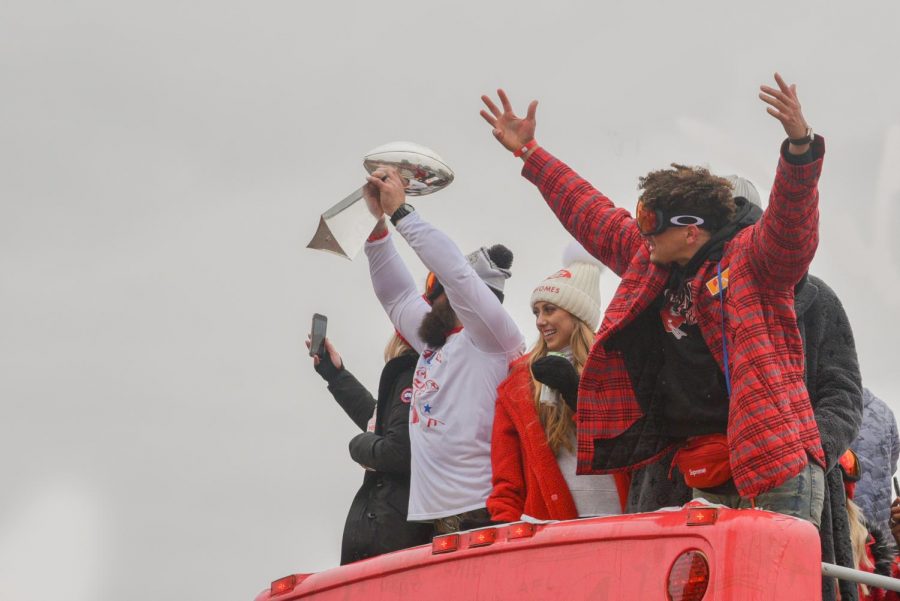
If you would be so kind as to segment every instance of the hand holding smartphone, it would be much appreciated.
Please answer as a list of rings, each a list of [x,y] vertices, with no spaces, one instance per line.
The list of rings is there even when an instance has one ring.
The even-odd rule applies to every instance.
[[[327,326],[327,317],[321,314],[315,313],[312,318],[309,351],[310,356],[317,356],[321,358],[325,351],[325,342]]]

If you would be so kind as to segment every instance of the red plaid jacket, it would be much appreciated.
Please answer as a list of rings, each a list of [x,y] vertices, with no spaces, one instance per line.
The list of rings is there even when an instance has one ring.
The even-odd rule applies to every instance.
[[[804,379],[804,355],[793,306],[793,286],[806,273],[818,243],[818,182],[824,154],[824,140],[817,136],[813,146],[814,162],[796,166],[780,157],[768,207],[759,222],[738,232],[725,246],[720,266],[729,273],[725,287],[725,320],[732,386],[727,433],[734,481],[741,496],[754,497],[779,485],[799,473],[810,457],[824,467],[824,456]],[[613,473],[650,463],[669,450],[670,443],[652,456],[622,461],[621,452],[613,463],[595,451],[628,437],[663,437],[644,416],[620,351],[606,349],[609,339],[643,313],[663,290],[671,270],[651,263],[647,247],[630,212],[615,205],[567,166],[540,148],[529,157],[521,173],[536,185],[565,228],[590,252],[622,278],[606,312],[581,379],[578,416],[578,473]],[[703,338],[718,363],[723,367],[721,307],[715,283],[717,263],[709,260],[699,268],[691,289]]]

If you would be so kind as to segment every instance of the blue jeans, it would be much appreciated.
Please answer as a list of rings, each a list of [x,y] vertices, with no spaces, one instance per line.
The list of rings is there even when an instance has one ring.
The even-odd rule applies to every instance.
[[[824,501],[824,471],[820,466],[810,461],[799,474],[777,487],[759,495],[756,499],[756,507],[810,521],[819,528]],[[693,488],[693,498],[703,498],[712,503],[721,504],[734,509],[751,508],[750,501],[735,494],[717,494]]]

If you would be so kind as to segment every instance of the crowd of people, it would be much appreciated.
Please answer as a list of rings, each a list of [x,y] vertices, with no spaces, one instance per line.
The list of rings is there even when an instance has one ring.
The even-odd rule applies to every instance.
[[[366,201],[378,221],[365,246],[373,289],[394,327],[376,398],[348,371],[330,340],[312,361],[334,397],[362,432],[350,441],[350,457],[367,470],[344,526],[342,564],[430,541],[432,535],[520,520],[558,520],[656,510],[698,498],[733,508],[760,508],[808,520],[820,530],[823,561],[891,575],[900,534],[900,503],[892,502],[891,480],[900,451],[896,422],[888,407],[862,386],[851,324],[834,290],[808,271],[818,244],[818,186],[826,146],[803,117],[796,88],[775,74],[775,86],[761,86],[759,97],[786,132],[766,209],[752,183],[738,176],[719,176],[704,168],[673,164],[640,177],[636,211],[619,207],[535,141],[537,101],[520,118],[501,89],[498,103],[484,95],[481,114],[502,146],[524,162],[521,174],[533,184],[574,240],[557,271],[536,284],[529,300],[538,336],[531,348],[504,307],[504,281],[511,276],[513,253],[500,243],[464,255],[451,240],[406,202],[405,183],[395,169],[380,169],[367,178]],[[885,592],[823,577],[823,599],[883,599]],[[393,237],[401,235],[429,271],[422,293],[395,248]],[[598,288],[603,265],[622,279],[604,314]]]

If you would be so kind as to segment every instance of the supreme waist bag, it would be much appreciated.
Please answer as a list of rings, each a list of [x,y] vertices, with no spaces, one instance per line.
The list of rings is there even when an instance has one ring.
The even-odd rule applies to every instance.
[[[726,483],[731,479],[731,472],[727,439],[726,434],[712,434],[688,438],[686,443],[675,454],[672,462],[673,466],[677,466],[684,478],[685,483],[692,488],[706,489],[716,487]]]

